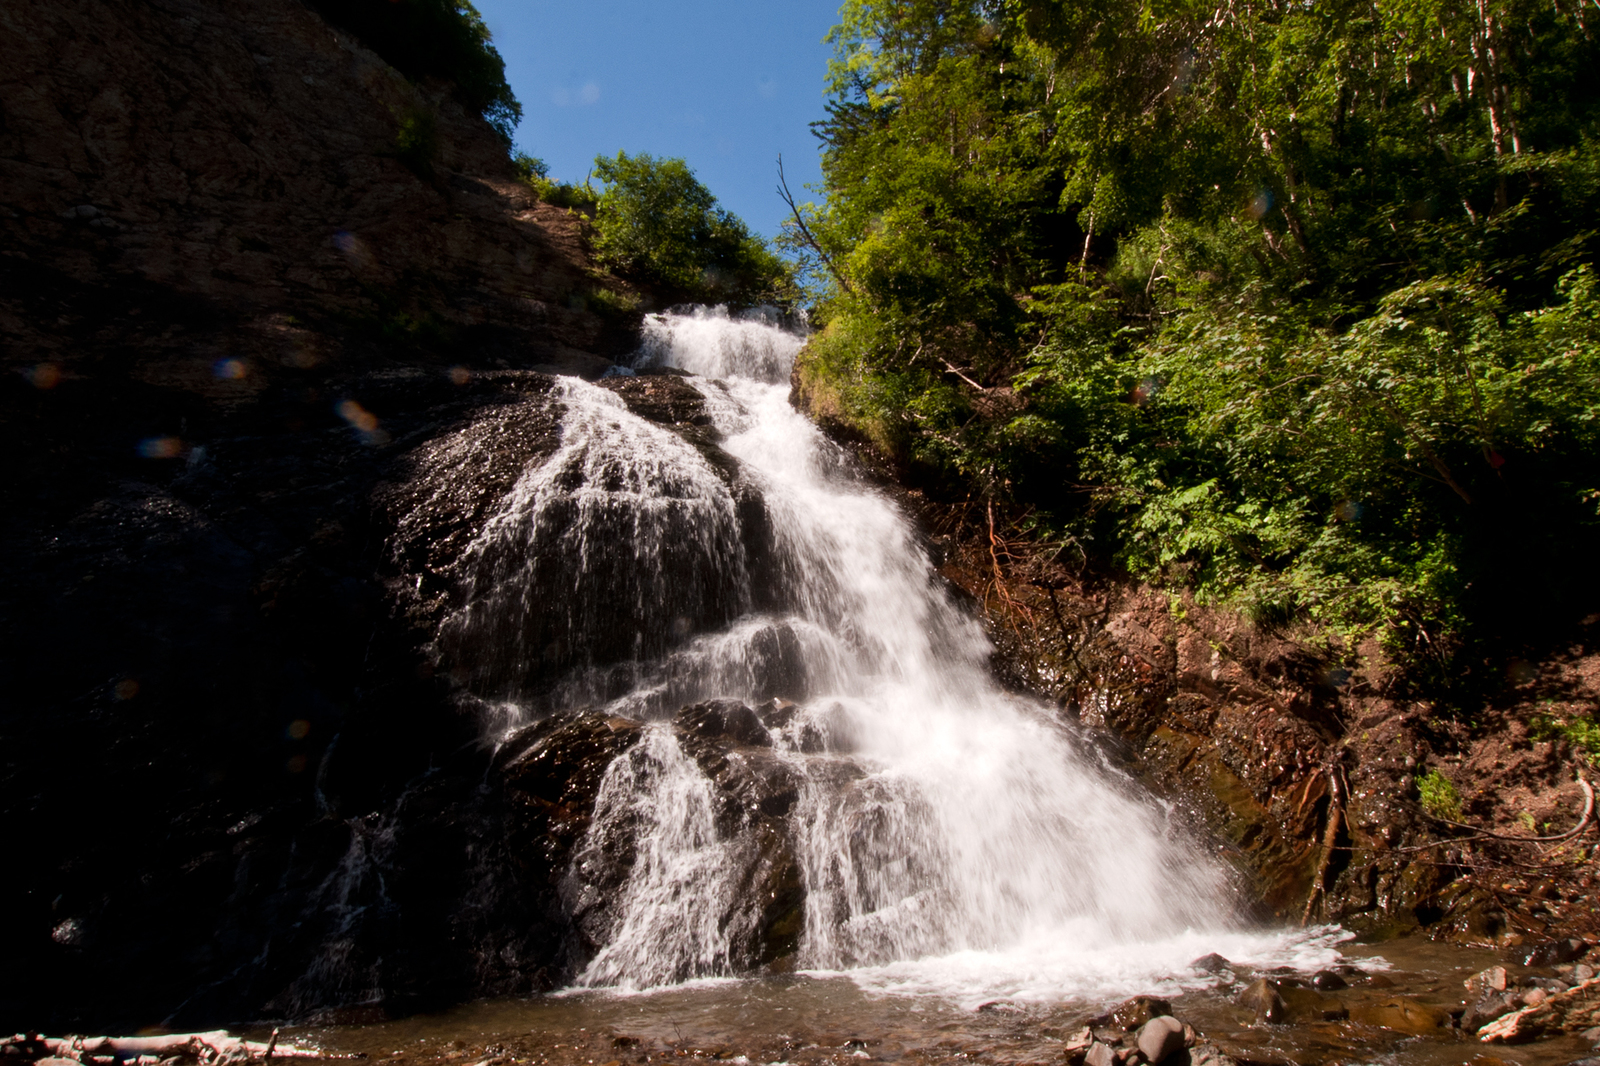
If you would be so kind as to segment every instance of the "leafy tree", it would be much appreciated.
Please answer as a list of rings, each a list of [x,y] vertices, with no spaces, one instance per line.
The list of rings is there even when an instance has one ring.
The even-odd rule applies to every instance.
[[[1341,0],[1217,5],[1129,0],[1078,6],[1039,0],[852,0],[841,9],[822,137],[827,201],[801,209],[809,243],[835,267],[818,314],[829,326],[802,359],[802,386],[889,450],[980,492],[1033,508],[1043,529],[1092,541],[1136,573],[1248,609],[1265,624],[1306,616],[1355,633],[1376,630],[1399,651],[1435,655],[1496,631],[1500,618],[1568,617],[1600,590],[1595,554],[1600,350],[1593,268],[1600,221],[1600,50],[1592,10],[1565,0]]]
[[[682,159],[658,159],[643,153],[633,156],[620,152],[613,158],[597,157],[594,174],[606,185],[597,203],[595,253],[600,262],[663,291],[671,299],[749,304],[788,299],[789,269],[742,221],[722,208]]]

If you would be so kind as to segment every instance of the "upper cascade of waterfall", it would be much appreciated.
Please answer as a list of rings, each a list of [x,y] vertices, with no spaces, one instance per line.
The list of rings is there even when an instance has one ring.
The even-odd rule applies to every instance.
[[[804,338],[779,327],[780,316],[771,308],[755,308],[733,317],[724,307],[700,307],[686,314],[656,314],[645,317],[641,346],[635,361],[636,367],[671,366],[710,378],[738,377],[773,384],[787,383]]]
[[[958,995],[1033,988],[1084,990],[1147,981],[1193,945],[1197,929],[1227,935],[1239,956],[1294,961],[1296,951],[1326,961],[1328,933],[1290,941],[1228,932],[1234,903],[1224,868],[1192,843],[1170,813],[1104,760],[1045,703],[1005,693],[990,675],[988,640],[937,579],[906,516],[849,470],[840,449],[787,403],[787,380],[803,339],[758,316],[735,318],[720,309],[649,317],[636,366],[691,371],[734,474],[677,435],[639,419],[602,388],[572,381],[560,393],[566,412],[560,449],[527,472],[474,546],[468,602],[449,624],[513,663],[508,674],[566,670],[541,707],[598,705],[611,714],[651,720],[634,750],[611,765],[562,893],[600,935],[579,985],[636,988],[748,970],[762,902],[745,873],[788,857],[805,892],[796,963],[846,971],[877,987]],[[664,718],[707,699],[784,709],[764,717],[762,754],[703,762]],[[794,802],[777,840],[769,818],[718,810],[708,776],[731,761],[793,781]],[[601,890],[600,870],[625,871],[624,888]],[[592,641],[583,654],[550,651],[549,642]]]

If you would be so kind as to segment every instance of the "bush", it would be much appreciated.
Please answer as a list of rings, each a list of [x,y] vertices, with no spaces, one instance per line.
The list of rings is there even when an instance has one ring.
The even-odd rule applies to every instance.
[[[491,35],[478,12],[468,0],[309,0],[310,4],[331,23],[353,34],[402,74],[416,83],[432,77],[451,82],[459,101],[486,119],[508,145],[523,111],[505,78],[503,59],[491,43]]]
[[[541,201],[560,207],[571,209],[575,208],[592,215],[596,207],[598,196],[589,184],[576,185],[554,181],[548,177],[548,165],[542,160],[520,152],[514,156],[512,161],[519,177]]]
[[[640,282],[659,289],[669,299],[749,305],[790,300],[790,268],[737,218],[723,209],[682,159],[656,159],[648,154],[632,156],[619,152],[615,158],[597,157],[595,172],[606,187],[597,200],[595,253],[600,262]]]

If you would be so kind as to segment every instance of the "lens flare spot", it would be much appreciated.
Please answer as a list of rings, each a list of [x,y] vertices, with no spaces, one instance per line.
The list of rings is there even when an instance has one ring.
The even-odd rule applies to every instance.
[[[363,269],[371,268],[373,260],[371,251],[360,237],[348,231],[338,231],[334,237],[334,244],[346,257],[352,266]]]
[[[353,427],[364,433],[374,433],[379,427],[379,419],[354,400],[344,400],[337,407],[338,414]]]
[[[299,774],[305,771],[307,764],[307,757],[304,755],[296,755],[287,760],[285,767],[287,773],[292,774]]]
[[[454,384],[460,386],[468,384],[471,380],[471,372],[466,367],[460,366],[454,366],[448,372],[449,380]]]
[[[1345,500],[1335,507],[1335,517],[1342,522],[1349,522],[1357,520],[1362,514],[1363,509],[1360,503],[1350,500]]]
[[[227,380],[238,380],[244,378],[247,374],[247,366],[242,360],[229,358],[217,361],[214,365],[213,372],[218,379]]]
[[[167,459],[179,457],[182,451],[182,444],[178,437],[163,436],[147,438],[138,445],[139,454],[145,458],[158,459]]]
[[[120,701],[130,700],[137,696],[140,690],[139,682],[131,677],[117,683],[113,690],[115,698]]]
[[[49,362],[44,362],[24,372],[24,376],[37,388],[44,390],[53,389],[59,382],[61,378],[60,368],[56,364]]]
[[[310,721],[299,719],[290,723],[286,731],[289,738],[293,740],[300,740],[305,738],[309,734],[311,727]]]

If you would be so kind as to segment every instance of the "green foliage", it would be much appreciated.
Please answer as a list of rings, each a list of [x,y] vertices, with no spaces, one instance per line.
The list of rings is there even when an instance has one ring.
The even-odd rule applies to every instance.
[[[1423,809],[1431,815],[1445,820],[1458,821],[1463,817],[1459,794],[1450,779],[1437,769],[1432,769],[1415,778]]]
[[[401,115],[395,141],[395,155],[404,165],[419,177],[431,181],[433,177],[433,163],[438,151],[436,121],[432,112],[421,109],[413,109]]]
[[[512,163],[520,180],[530,183],[548,180],[548,166],[543,160],[519,151],[512,156]]]
[[[413,82],[435,79],[451,82],[461,103],[483,116],[508,144],[523,111],[505,78],[503,60],[491,42],[491,33],[469,0],[308,0],[330,22],[350,32]]]
[[[1538,619],[1559,625],[1599,594],[1600,305],[1594,265],[1600,196],[1600,40],[1575,9],[1520,0],[1359,0],[1217,8],[1123,0],[1100,5],[852,0],[841,9],[823,138],[827,202],[804,207],[811,248],[838,268],[819,309],[829,328],[802,358],[806,386],[903,458],[933,465],[982,493],[1031,508],[1042,531],[1090,543],[1140,576],[1245,610],[1264,627],[1311,619],[1353,635],[1376,631],[1391,649],[1451,680],[1462,651]]]
[[[735,216],[721,208],[682,159],[656,159],[645,153],[634,156],[619,152],[615,158],[597,157],[594,174],[607,186],[597,200],[595,253],[600,262],[642,282],[663,290],[670,298],[703,302],[727,302],[743,305],[789,300],[790,276],[787,266]]]
[[[1600,766],[1600,724],[1591,716],[1582,716],[1570,718],[1558,718],[1542,714],[1536,716],[1530,724],[1530,735],[1537,740],[1561,739],[1584,754],[1591,766]]]
[[[558,207],[579,210],[587,214],[594,214],[599,196],[589,184],[580,185],[558,182],[548,178],[548,165],[541,159],[519,152],[513,156],[512,162],[520,180],[524,182],[540,200]]]

